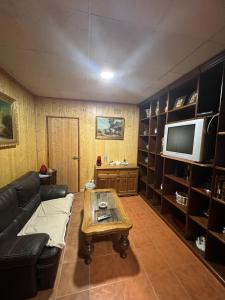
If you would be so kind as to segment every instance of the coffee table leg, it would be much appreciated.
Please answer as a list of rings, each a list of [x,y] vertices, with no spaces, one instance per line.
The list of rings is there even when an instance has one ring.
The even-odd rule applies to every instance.
[[[128,249],[129,245],[128,234],[130,233],[126,232],[123,232],[121,235],[119,242],[120,252],[120,257],[122,258],[126,258],[127,256],[126,250]]]
[[[92,237],[86,237],[85,240],[85,262],[86,264],[90,264],[92,260],[91,258],[91,254],[92,254],[94,250],[94,246],[92,242]]]

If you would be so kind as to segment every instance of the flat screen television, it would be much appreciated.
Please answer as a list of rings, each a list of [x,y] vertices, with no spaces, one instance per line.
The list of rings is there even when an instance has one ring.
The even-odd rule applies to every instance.
[[[205,119],[195,119],[193,120],[184,121],[180,122],[172,123],[165,125],[164,137],[163,152],[164,155],[185,159],[193,161],[199,162],[203,160],[204,141],[205,135]]]

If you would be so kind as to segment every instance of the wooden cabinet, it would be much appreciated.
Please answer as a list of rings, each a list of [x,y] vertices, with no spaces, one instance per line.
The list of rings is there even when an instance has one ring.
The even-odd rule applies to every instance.
[[[124,195],[133,195],[137,194],[138,167],[135,165],[130,165],[126,166],[107,166],[95,167],[95,173],[96,187],[101,189],[106,188],[114,188],[120,196]]]

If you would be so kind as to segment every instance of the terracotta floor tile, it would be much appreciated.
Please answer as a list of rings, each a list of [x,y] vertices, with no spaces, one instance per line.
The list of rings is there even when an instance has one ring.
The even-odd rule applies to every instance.
[[[88,290],[86,291],[80,292],[75,294],[71,294],[66,296],[60,297],[58,297],[55,299],[60,300],[90,300],[90,291]]]
[[[137,251],[137,254],[146,272],[148,272],[149,277],[152,278],[158,276],[161,272],[170,270],[169,269],[169,266],[164,258],[156,248],[152,245],[153,246],[150,246],[139,248],[135,251]]]
[[[89,266],[85,265],[83,261],[84,260],[78,259],[76,263],[67,263],[62,265],[62,269],[60,278],[59,283],[56,294],[57,297],[66,295],[72,293],[76,293],[80,291],[85,290],[89,288]]]
[[[157,274],[159,275],[150,279],[152,283],[154,289],[156,293],[159,300],[190,300],[190,298],[183,287],[182,286],[177,280],[173,273],[169,271],[165,271]]]
[[[214,277],[207,269],[206,267],[199,262],[195,264],[187,266],[183,266],[174,271],[175,275],[182,284],[192,299],[196,300],[200,300],[205,299],[203,300],[213,299],[217,297],[223,297],[225,300],[225,289]]]
[[[115,262],[115,256],[117,256],[117,254],[109,254],[111,255],[99,256],[95,257],[90,265],[90,283],[92,287],[94,286],[115,282],[119,280],[120,273]]]
[[[155,300],[159,299],[156,296],[155,292],[146,275],[145,274],[141,274],[122,283],[123,287],[124,300]]]
[[[115,283],[109,284],[94,288],[90,290],[90,300],[124,300],[123,294],[123,290],[124,288],[123,284],[119,282],[120,283]]]

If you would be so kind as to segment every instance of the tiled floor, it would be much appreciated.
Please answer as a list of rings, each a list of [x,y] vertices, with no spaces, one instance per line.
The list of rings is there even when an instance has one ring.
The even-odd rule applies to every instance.
[[[127,213],[134,224],[129,236],[130,244],[129,256],[124,261],[112,248],[111,241],[96,241],[92,264],[87,267],[82,259],[78,257],[79,237],[79,228],[81,221],[81,214],[83,199],[83,193],[76,194],[71,218],[68,229],[67,238],[67,244],[62,254],[60,264],[54,289],[40,292],[33,300],[45,300],[49,299],[68,300],[134,300],[156,299],[165,300],[184,300],[188,299],[203,300],[220,300],[225,299],[225,289],[196,257],[192,253],[144,201],[141,197],[122,197],[122,202]]]

